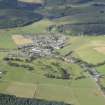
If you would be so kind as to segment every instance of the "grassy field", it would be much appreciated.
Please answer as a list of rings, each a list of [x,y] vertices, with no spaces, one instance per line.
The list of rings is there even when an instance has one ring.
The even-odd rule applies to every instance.
[[[38,22],[36,22],[32,24],[27,26],[21,27],[10,29],[11,28],[7,29],[0,29],[0,47],[3,48],[11,48],[9,49],[13,48],[16,48],[16,45],[12,39],[12,36],[18,34],[23,35],[27,34],[25,35],[32,35],[33,34],[46,32],[46,28],[50,25],[54,24],[53,23],[47,19],[43,19],[45,20],[42,20]],[[7,43],[9,44],[6,44]]]
[[[3,78],[1,79],[0,80],[0,86],[1,84],[0,91],[2,93],[6,93],[16,95],[22,97],[31,97],[50,100],[64,101],[65,102],[72,103],[75,105],[100,105],[98,104],[104,105],[104,98],[101,93],[97,86],[96,86],[95,82],[90,76],[87,72],[83,72],[83,70],[76,64],[69,64],[60,60],[51,58],[47,58],[37,59],[30,64],[34,66],[34,70],[33,71],[29,71],[21,67],[18,68],[10,66],[3,61],[3,58],[8,54],[6,53],[2,53],[1,51],[0,56],[0,70],[2,71],[6,71],[7,73],[1,77]],[[95,64],[103,61],[105,55],[96,51],[93,52],[93,48],[101,45],[105,43],[102,42],[104,41],[104,37],[101,36],[97,37],[91,37],[85,36],[87,37],[69,37],[68,41],[68,45],[64,48],[58,51],[61,53],[62,57],[63,56],[71,51],[74,51],[74,56],[78,57],[83,60],[90,63]],[[73,79],[67,80],[54,79],[46,78],[44,75],[45,72],[50,70],[60,69],[52,64],[54,63],[59,63],[60,66],[68,70],[71,75],[72,75]],[[12,34],[18,32],[15,30],[12,31],[10,30],[6,32],[2,31],[3,34],[9,32],[8,35],[8,37],[6,37],[7,35],[6,34],[1,38],[0,45],[4,45],[0,48],[14,48],[16,47],[14,42],[10,39],[12,39]],[[81,73],[82,71],[85,76],[87,77],[83,79],[75,80],[76,76],[77,78]],[[46,65],[51,67],[49,68],[51,69],[46,69]],[[6,46],[6,44],[4,43],[8,43],[11,45]],[[96,60],[97,56],[99,56],[98,61],[97,58]],[[91,54],[95,55],[94,56],[93,58]],[[83,54],[87,57],[82,56]],[[88,51],[88,53],[84,52],[87,51]],[[5,42],[3,40],[6,39]],[[102,58],[103,56],[103,60]]]
[[[11,9],[7,8],[9,9],[0,9],[0,26],[1,30],[3,27],[4,29],[7,28],[19,27],[23,26],[27,24],[31,24],[32,23],[40,20],[41,19],[41,15],[33,13],[34,12],[22,9]]]
[[[104,75],[105,75],[105,65],[101,65],[103,66],[100,66],[96,68],[98,72],[99,72]]]
[[[105,55],[104,50],[102,52],[95,49],[95,48],[99,48],[104,47],[104,41],[105,37],[103,36],[89,36],[91,37],[87,36],[83,37],[82,36],[80,37],[70,37],[69,42],[68,40],[68,45],[59,51],[61,54],[62,55],[64,56],[65,55],[71,51],[73,51],[73,55],[78,58],[82,59],[82,60],[87,62],[91,64],[95,64],[100,63],[105,61],[105,57],[104,59]]]
[[[29,71],[21,67],[17,68],[16,67],[12,67],[7,64],[2,60],[7,54],[8,53],[0,53],[0,70],[3,71],[7,71],[7,72],[0,80],[0,92],[3,93],[13,94],[22,97],[31,97],[50,100],[64,101],[69,103],[73,103],[76,105],[100,105],[98,104],[104,105],[104,98],[95,83],[91,78],[89,74],[84,72],[84,75],[86,75],[86,78],[78,80],[75,80],[76,77],[81,74],[81,71],[83,71],[78,65],[74,64],[69,64],[59,60],[50,58],[44,58],[33,61],[31,65],[35,66],[33,71]],[[95,49],[92,48],[104,45],[104,36],[91,37],[87,36],[83,37],[79,37],[67,36],[69,37],[68,39],[67,46],[59,51],[61,54],[63,56],[71,51],[74,51],[73,55],[87,62],[94,64],[105,61],[104,60],[105,54],[93,50]],[[28,34],[28,30],[30,30],[30,34],[31,33],[38,32],[38,29],[37,24],[41,25],[42,27],[39,31],[39,32],[43,31],[47,24],[53,24],[47,20],[45,21],[41,21],[36,24],[32,24],[30,27],[28,26],[21,28],[15,28],[13,31],[12,29],[6,30],[1,30],[0,43],[1,48],[7,48],[12,49],[10,48],[15,48],[16,46],[12,39],[12,35],[17,34]],[[61,66],[65,68],[73,75],[73,79],[71,80],[63,80],[46,78],[43,74],[45,73],[45,68],[46,64],[55,70],[58,67],[53,66],[51,62],[59,62],[60,66]],[[33,29],[31,32],[31,27],[36,27],[35,32]],[[104,71],[104,66],[103,68],[103,73]],[[7,43],[9,44],[7,46],[6,42]],[[98,60],[97,58],[98,55]]]
[[[105,104],[105,100],[100,90],[97,86],[95,82],[88,73],[83,70],[79,65],[75,64],[71,64],[58,59],[48,57],[35,60],[30,63],[14,61],[16,63],[25,64],[30,65],[34,67],[34,70],[30,71],[22,67],[14,67],[7,64],[3,59],[9,53],[7,52],[0,52],[0,70],[1,72],[5,72],[2,76],[0,73],[0,93],[3,93],[15,95],[21,97],[37,98],[49,100],[62,101],[76,105],[103,105]],[[68,8],[66,15],[68,15],[60,18],[52,19],[48,19],[50,18],[46,17],[53,14],[54,15],[58,13],[62,14],[65,10],[65,6],[60,6],[59,8],[55,8],[55,4],[53,8],[50,4],[49,8],[44,8],[43,10],[39,9],[39,12],[37,9],[37,12],[41,13],[45,16],[42,20],[38,21],[26,26],[14,28],[0,29],[0,48],[12,49],[17,47],[15,43],[12,39],[13,35],[31,35],[39,33],[46,33],[47,31],[46,29],[51,25],[56,25],[58,26],[64,24],[75,24],[79,23],[98,22],[104,22],[105,13],[100,14],[100,11],[103,12],[103,8],[91,6],[94,1],[98,1],[99,0],[94,0],[92,2],[88,2],[88,4],[76,4],[76,3],[72,5],[72,8]],[[73,56],[91,64],[97,64],[105,61],[105,51],[104,53],[105,47],[105,36],[71,36],[71,34],[68,35],[68,40],[65,47],[57,51],[63,56],[71,52]],[[54,79],[45,77],[45,73],[55,71],[57,76],[62,68],[67,70],[70,75],[70,79],[66,80],[60,79]],[[42,0],[18,0],[22,2],[38,3],[42,3]],[[105,74],[105,65],[96,68],[99,73]],[[18,20],[16,14],[17,13],[15,13],[10,16],[14,21],[14,18]],[[85,78],[76,80],[76,78],[81,76],[81,74],[86,77]],[[22,19],[26,19],[24,17],[27,13],[26,14],[22,12]],[[0,15],[5,15],[3,10]],[[104,2],[104,0],[100,0],[100,2]],[[4,12],[8,14],[8,11]],[[20,15],[20,11],[18,11],[19,13],[19,17]],[[29,13],[31,12],[33,11],[29,11]],[[10,11],[9,16],[11,13]],[[101,83],[104,83],[104,79],[103,82]],[[29,21],[31,20],[30,18]]]
[[[67,68],[73,75],[77,76],[79,71],[80,73],[82,70],[78,65],[72,64],[71,65],[54,59],[40,59],[38,60],[33,62],[35,67],[35,70],[30,72],[30,71],[25,70],[22,68],[16,68],[8,66],[7,65],[7,64],[1,66],[2,70],[6,70],[7,72],[7,74],[3,76],[3,77],[0,81],[1,81],[0,84],[1,85],[0,90],[1,93],[6,93],[15,95],[21,97],[31,97],[43,99],[52,100],[63,101],[68,103],[72,103],[76,105],[100,105],[98,104],[104,105],[104,98],[101,93],[98,89],[94,81],[94,79],[93,81],[88,73],[85,73],[86,77],[85,79],[75,80],[63,80],[49,79],[44,77],[43,74],[44,72],[42,68],[43,68],[43,66],[47,64],[47,65],[51,66],[52,62],[59,62],[62,66]]]
[[[96,67],[96,69],[101,75],[105,75],[105,65],[101,65],[103,66]],[[103,88],[105,88],[105,77],[101,77],[103,78],[100,78],[100,83]]]

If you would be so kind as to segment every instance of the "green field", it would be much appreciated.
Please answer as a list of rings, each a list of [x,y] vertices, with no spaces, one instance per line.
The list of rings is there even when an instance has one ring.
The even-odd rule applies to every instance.
[[[30,7],[30,5],[42,4],[44,0],[19,0],[20,3],[24,3],[29,5],[29,7],[21,8],[11,8],[7,5],[5,9],[1,7],[0,12],[0,26],[2,27],[0,30],[0,93],[10,94],[11,95],[15,95],[18,97],[32,98],[49,100],[56,101],[63,101],[70,104],[77,105],[105,105],[105,98],[102,93],[102,92],[97,85],[95,80],[91,76],[88,72],[83,69],[78,63],[73,63],[65,61],[63,59],[51,57],[46,57],[38,58],[30,62],[26,62],[24,57],[22,61],[17,61],[15,60],[11,63],[16,63],[22,65],[28,65],[33,67],[33,70],[29,70],[21,66],[17,67],[9,65],[4,59],[9,53],[12,49],[16,49],[17,47],[16,43],[13,41],[12,36],[15,35],[38,35],[44,33],[44,35],[48,35],[51,31],[56,33],[60,31],[56,27],[68,24],[75,24],[85,24],[87,27],[81,29],[89,29],[88,24],[91,23],[91,24],[95,23],[96,27],[100,27],[98,31],[103,31],[97,36],[91,36],[91,34],[84,36],[81,30],[80,34],[78,28],[75,30],[68,27],[66,31],[64,30],[63,34],[67,35],[67,40],[66,44],[62,49],[56,50],[59,54],[60,57],[64,57],[71,52],[73,57],[78,59],[91,65],[98,65],[95,67],[96,71],[103,75],[105,75],[105,64],[99,65],[101,63],[105,63],[105,40],[104,32],[104,28],[103,28],[105,21],[105,13],[104,11],[105,7],[95,6],[93,4],[98,2],[102,5],[105,1],[105,0],[93,0],[89,2],[88,0],[84,3],[79,3],[79,0],[72,1],[69,3],[62,3],[66,0],[47,0],[47,3],[45,7]],[[66,70],[69,75],[70,79],[54,78],[48,78],[45,74],[52,74],[56,77],[62,77],[62,70]],[[41,20],[37,20],[35,13],[40,14],[44,16]],[[100,81],[100,83],[105,87],[105,76]],[[93,27],[92,25],[91,29],[96,32],[98,28]],[[1,51],[1,49],[6,49],[10,51],[5,52]],[[50,26],[54,26],[52,30],[48,30]],[[1,29],[4,27],[6,29]],[[75,32],[79,33],[79,35]]]
[[[104,59],[105,55],[104,52],[100,52],[96,50],[95,49],[95,48],[100,47],[104,47],[104,41],[105,37],[103,36],[89,36],[91,37],[87,36],[83,37],[82,36],[80,37],[70,37],[69,41],[67,43],[69,44],[58,52],[62,53],[60,54],[64,56],[65,55],[71,51],[73,51],[73,55],[78,58],[82,59],[82,60],[87,62],[91,64],[95,64],[100,63],[105,61],[105,57]]]
[[[75,105],[100,105],[98,104],[104,105],[104,98],[101,93],[101,92],[96,85],[95,81],[94,81],[88,73],[83,71],[84,70],[78,66],[80,65],[74,64],[69,64],[65,62],[58,59],[48,58],[37,59],[30,64],[34,66],[34,71],[29,71],[21,67],[14,67],[10,66],[3,61],[3,58],[9,53],[4,53],[0,52],[0,70],[2,71],[6,71],[6,74],[3,75],[0,83],[1,87],[0,88],[0,92],[2,93],[6,93],[22,97],[33,97],[37,98],[50,100],[63,101],[68,103],[72,103]],[[67,43],[68,43],[67,46],[62,49],[57,51],[63,56],[71,51],[75,51],[73,53],[74,56],[79,58],[87,62],[94,64],[104,61],[104,57],[105,55],[93,50],[93,43],[98,42],[103,44],[104,38],[103,36],[97,37],[87,37],[89,36],[83,37],[70,37],[68,36],[69,39]],[[72,76],[72,79],[68,80],[63,80],[46,78],[43,74],[47,71],[60,69],[59,68],[59,67],[54,66],[53,63],[56,63],[54,62],[59,63],[60,67],[62,67],[68,70]],[[16,30],[14,28],[13,32],[12,30],[6,31],[1,31],[3,34],[2,38],[0,38],[0,42],[1,48],[7,48],[11,49],[16,47],[15,43],[13,42],[11,36],[12,36],[14,32],[16,35]],[[81,76],[81,72],[85,77],[84,79],[75,80],[76,77]],[[51,69],[45,69],[46,65],[51,67],[49,68]],[[8,46],[4,43],[9,43]],[[9,32],[7,35],[5,33]],[[97,61],[97,56],[99,56]],[[19,32],[17,32],[17,33],[21,33]],[[88,51],[88,53],[85,52]],[[92,55],[93,53],[94,57]],[[96,44],[95,47],[97,46]],[[82,55],[84,54],[85,56]]]
[[[105,73],[105,65],[101,65],[103,66],[100,66],[96,68],[98,72],[99,72],[104,75]]]
[[[74,76],[74,77],[79,75],[79,71],[80,72],[83,70],[77,65],[71,64],[71,65],[57,60],[57,61],[53,59],[42,59],[34,62],[33,62],[35,66],[35,70],[31,72],[23,69],[24,68],[16,68],[10,67],[5,64],[4,66],[2,63],[2,70],[6,70],[7,72],[7,74],[3,76],[3,77],[0,81],[1,81],[0,84],[1,85],[0,90],[1,93],[7,93],[13,95],[15,95],[21,97],[33,97],[37,98],[50,100],[63,101],[68,103],[72,103],[76,105],[100,105],[98,104],[104,105],[104,98],[101,93],[98,89],[94,81],[94,79],[93,81],[88,73],[84,73],[85,76],[86,74],[86,78],[85,79],[75,80],[62,80],[50,79],[43,77],[43,69],[41,69],[45,64],[50,65],[51,65],[51,62],[60,62],[63,67],[65,66]],[[8,71],[7,69],[8,67]]]

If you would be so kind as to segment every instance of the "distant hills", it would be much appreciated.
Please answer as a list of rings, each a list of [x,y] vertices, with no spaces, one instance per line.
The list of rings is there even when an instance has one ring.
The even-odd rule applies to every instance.
[[[13,5],[17,5],[17,0],[0,0],[0,4],[10,5],[15,6]]]
[[[0,0],[0,29],[11,28],[16,27],[20,27],[31,24],[34,22],[39,21],[41,18],[42,20],[42,15],[38,13],[33,12],[31,8],[35,8],[34,7],[34,6],[36,6],[35,9],[36,7],[37,9],[37,5],[33,5],[31,4],[30,6],[28,3],[17,1],[19,0]]]
[[[105,0],[45,0],[45,7],[42,11],[42,14],[43,12],[45,16],[46,15],[51,19],[53,19],[56,23],[55,25],[50,27],[49,30],[54,30],[68,34],[78,35],[82,35],[86,34],[91,35],[101,35],[105,34]]]
[[[30,12],[34,14],[35,13],[37,13],[43,17],[49,19],[49,21],[54,22],[53,27],[52,25],[48,27],[48,30],[52,32],[53,31],[62,32],[66,34],[73,34],[79,35],[83,34],[96,35],[101,35],[105,34],[105,0],[0,0],[0,7],[2,10],[5,9],[17,9],[23,11],[25,10],[25,12],[28,11],[28,13]],[[28,18],[28,23],[26,18],[25,20],[25,25],[33,22],[36,22],[34,21],[29,22],[30,18]],[[3,25],[1,23],[0,21],[0,26]],[[18,26],[23,26],[21,25],[15,25]],[[4,21],[2,20],[4,19],[0,20],[1,21]],[[0,15],[1,17],[3,16],[1,15]],[[17,21],[15,22],[16,24],[17,22]],[[43,19],[42,17],[41,19]],[[20,21],[22,20],[18,20]]]

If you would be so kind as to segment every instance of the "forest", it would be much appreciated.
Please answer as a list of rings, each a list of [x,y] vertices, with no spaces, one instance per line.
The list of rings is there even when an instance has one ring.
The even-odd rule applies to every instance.
[[[63,102],[49,101],[38,99],[22,98],[21,98],[14,96],[10,95],[0,94],[0,105],[69,105],[71,104],[67,104]]]

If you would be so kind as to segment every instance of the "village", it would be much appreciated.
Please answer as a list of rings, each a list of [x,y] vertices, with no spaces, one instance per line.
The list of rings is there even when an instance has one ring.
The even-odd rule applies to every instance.
[[[45,58],[47,57],[59,59],[63,60],[64,62],[70,64],[74,64],[79,66],[85,71],[81,71],[81,74],[74,78],[76,79],[73,80],[80,80],[86,78],[86,77],[83,72],[88,72],[95,81],[96,83],[99,87],[101,90],[100,82],[99,84],[99,79],[103,77],[103,75],[102,75],[96,71],[95,66],[98,66],[96,65],[91,65],[86,62],[85,62],[80,59],[76,58],[73,56],[72,55],[73,51],[69,52],[66,56],[62,56],[58,53],[58,49],[59,50],[67,46],[68,37],[62,34],[53,33],[49,33],[45,34],[46,33],[40,33],[42,34],[28,35],[13,35],[12,38],[15,43],[16,43],[17,47],[16,49],[10,49],[12,50],[4,49],[0,49],[1,52],[8,52],[7,56],[4,58],[4,62],[9,65],[9,66],[14,67],[22,68],[26,70],[31,71],[35,69],[34,64],[33,66],[32,61],[34,61],[40,58]],[[59,70],[59,66],[57,63],[58,68],[54,70],[49,71],[48,67],[49,68],[51,68],[50,66],[46,65],[46,71],[43,75],[44,77],[52,79],[64,79],[68,80],[72,79],[72,75],[68,72],[69,70],[70,69],[61,68],[61,66]],[[2,71],[0,71],[0,75],[2,79],[3,74],[4,75]]]
[[[20,54],[27,56],[29,58],[34,58],[48,56],[52,56],[57,52],[55,51],[64,47],[67,39],[66,36],[59,34],[53,34],[49,35],[51,34],[44,36],[46,35],[41,34],[43,35],[39,34],[41,35],[32,35],[34,36],[28,35],[26,35],[22,36],[26,39],[29,39],[33,42],[26,44],[28,43],[21,45],[17,46]]]

